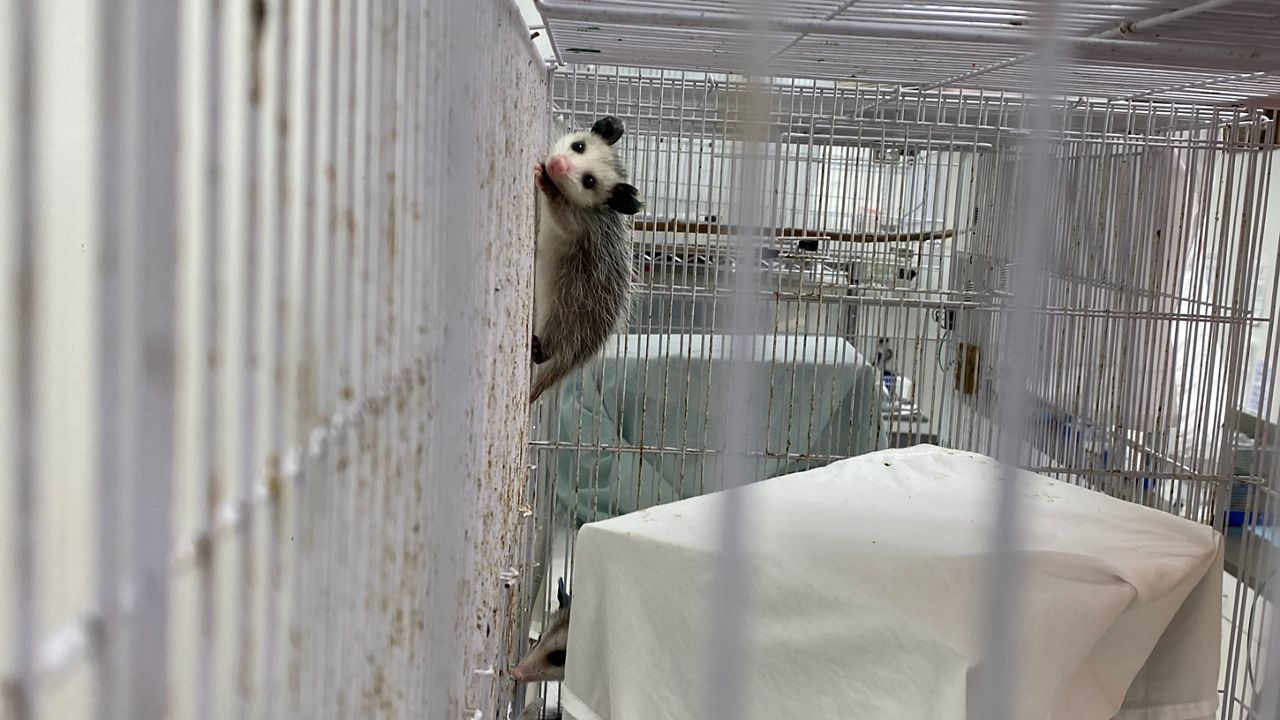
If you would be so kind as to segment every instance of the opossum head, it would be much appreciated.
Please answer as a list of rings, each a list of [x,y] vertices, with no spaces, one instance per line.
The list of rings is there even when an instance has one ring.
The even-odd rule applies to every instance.
[[[615,117],[608,116],[598,120],[589,131],[570,133],[560,138],[538,170],[539,186],[550,199],[562,201],[581,210],[610,210],[629,215],[637,213],[641,207],[637,189],[626,182],[626,172],[613,147],[625,132],[622,121]]]
[[[564,679],[570,610],[570,597],[566,591],[563,577],[558,582],[557,594],[559,609],[549,617],[538,640],[513,669],[511,673],[514,680],[518,682],[532,682],[559,681]]]

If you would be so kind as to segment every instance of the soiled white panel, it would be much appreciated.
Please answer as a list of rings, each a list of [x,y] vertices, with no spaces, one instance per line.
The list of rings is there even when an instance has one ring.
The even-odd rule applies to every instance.
[[[15,310],[0,322],[0,390],[11,402],[0,415],[0,714],[7,718],[156,718],[496,717],[510,687],[504,674],[519,613],[510,570],[521,566],[520,509],[527,480],[528,364],[535,207],[530,168],[547,143],[547,72],[511,0],[375,0],[368,2],[149,0],[0,0],[0,95],[0,293]]]

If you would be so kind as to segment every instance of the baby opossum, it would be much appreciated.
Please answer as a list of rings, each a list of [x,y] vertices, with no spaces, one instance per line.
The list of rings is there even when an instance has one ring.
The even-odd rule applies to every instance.
[[[642,208],[637,189],[626,182],[626,172],[612,147],[624,133],[623,121],[611,116],[598,119],[589,131],[566,134],[556,142],[546,161],[535,164],[535,180],[540,191],[540,212],[535,259],[535,297],[532,360],[541,367],[530,393],[530,404],[571,371],[585,363],[599,351],[626,311],[631,277],[631,246],[628,226],[622,216],[635,214]]]
[[[558,580],[557,597],[559,608],[545,622],[539,639],[512,670],[510,675],[518,682],[530,682],[559,681],[564,679],[570,612],[570,597],[565,588],[564,578]]]

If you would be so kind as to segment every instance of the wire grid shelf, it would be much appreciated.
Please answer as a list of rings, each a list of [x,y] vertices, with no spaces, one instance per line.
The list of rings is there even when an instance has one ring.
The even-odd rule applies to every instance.
[[[1035,87],[1036,77],[1029,61],[1039,34],[1039,3],[1032,0],[995,0],[949,4],[897,0],[787,1],[766,3],[763,22],[749,16],[745,10],[710,0],[654,0],[642,3],[617,0],[547,0],[534,3],[545,19],[556,62],[739,72],[754,47],[762,49],[771,75],[933,89],[950,88],[1027,91]],[[1208,0],[1190,4],[1151,0],[1117,3],[1086,0],[1060,4],[1058,27],[1067,39],[1072,62],[1065,70],[1064,90],[1070,96],[1267,106],[1280,96],[1280,10],[1265,0]]]

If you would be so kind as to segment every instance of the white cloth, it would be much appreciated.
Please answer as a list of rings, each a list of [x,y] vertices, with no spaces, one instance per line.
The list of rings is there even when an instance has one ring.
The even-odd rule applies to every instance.
[[[982,614],[999,482],[996,461],[976,454],[919,446],[873,453],[747,486],[750,587],[742,658],[745,719],[973,720],[974,679],[983,671]],[[1024,572],[1020,582],[1023,622],[1019,634],[1017,718],[1031,720],[1186,720],[1209,717],[1216,709],[1220,635],[1221,537],[1209,527],[1027,472],[1019,472]],[[562,702],[574,720],[696,720],[705,717],[709,595],[723,492],[652,508],[583,527],[577,539],[573,583],[573,613]]]

